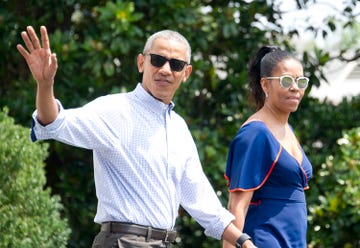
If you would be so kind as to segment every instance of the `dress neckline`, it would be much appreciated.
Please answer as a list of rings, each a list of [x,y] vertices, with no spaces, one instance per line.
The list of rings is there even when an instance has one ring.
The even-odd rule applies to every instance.
[[[300,149],[301,155],[301,159],[300,161],[287,150],[279,141],[274,135],[264,121],[263,121],[259,119],[253,119],[251,120],[246,122],[240,127],[243,127],[252,123],[259,122],[257,123],[262,123],[266,128],[271,135],[271,136],[279,145],[291,158],[295,160],[297,164],[301,167],[302,163],[303,165],[304,157],[304,152],[299,143],[295,136],[295,138],[297,142],[298,148]],[[290,128],[292,132],[293,132],[292,128]]]

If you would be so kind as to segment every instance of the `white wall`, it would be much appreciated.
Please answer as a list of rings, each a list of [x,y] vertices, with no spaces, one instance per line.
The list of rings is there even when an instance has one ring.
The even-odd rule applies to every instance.
[[[316,97],[322,100],[326,98],[330,101],[337,103],[341,101],[343,97],[350,97],[360,95],[360,73],[359,75],[360,65],[356,62],[343,63],[338,61],[330,64],[325,71],[325,75],[328,79],[328,83],[322,81],[319,88],[313,87],[310,93],[311,96]]]

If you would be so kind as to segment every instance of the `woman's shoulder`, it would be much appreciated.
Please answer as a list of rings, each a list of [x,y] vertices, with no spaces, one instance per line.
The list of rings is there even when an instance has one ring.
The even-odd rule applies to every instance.
[[[251,133],[260,134],[262,133],[265,134],[269,133],[270,131],[267,126],[265,122],[259,119],[248,119],[242,124],[240,129],[239,132]]]
[[[233,140],[234,145],[237,144],[247,145],[255,143],[258,144],[264,144],[268,142],[265,140],[272,140],[272,134],[263,121],[259,120],[251,119],[253,120],[247,120],[241,127],[237,133]]]

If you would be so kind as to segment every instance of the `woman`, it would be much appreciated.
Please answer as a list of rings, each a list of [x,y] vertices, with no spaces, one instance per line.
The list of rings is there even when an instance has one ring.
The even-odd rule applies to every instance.
[[[229,209],[236,217],[236,225],[251,237],[256,246],[269,248],[277,247],[306,248],[307,212],[304,190],[308,189],[308,182],[312,174],[312,166],[300,145],[288,121],[290,113],[296,111],[307,87],[309,79],[304,77],[302,64],[291,54],[276,47],[270,46],[263,46],[250,64],[249,72],[250,84],[250,94],[257,105],[257,110],[242,126],[230,146],[225,176],[229,183]],[[225,242],[223,247],[233,247]]]

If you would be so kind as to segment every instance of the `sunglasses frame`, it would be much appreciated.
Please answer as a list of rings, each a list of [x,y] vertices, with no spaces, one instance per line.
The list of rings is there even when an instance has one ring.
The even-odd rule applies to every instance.
[[[144,54],[146,55],[150,55],[150,61],[152,65],[158,68],[160,68],[166,64],[166,62],[169,62],[169,64],[171,71],[181,72],[187,64],[188,65],[190,64],[185,61],[181,60],[172,58],[169,59],[161,55],[156,54],[152,53]],[[156,60],[158,61],[155,61]]]
[[[279,79],[280,86],[286,89],[290,88],[295,82],[297,86],[297,87],[302,90],[304,90],[308,87],[309,79],[308,77],[303,76],[295,78],[293,76],[289,75],[281,75],[283,76],[266,77],[266,79]],[[293,83],[288,86],[287,87],[282,83],[284,78],[291,78]],[[305,87],[300,87],[299,84],[299,80],[301,79],[305,79],[307,82]]]

